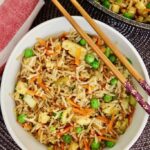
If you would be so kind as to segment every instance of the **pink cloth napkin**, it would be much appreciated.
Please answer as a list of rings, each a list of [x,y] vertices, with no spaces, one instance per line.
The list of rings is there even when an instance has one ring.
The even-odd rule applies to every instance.
[[[0,73],[2,73],[3,67],[7,60],[12,50],[16,44],[20,39],[27,31],[31,25],[34,19],[38,13],[41,7],[43,6],[44,2],[43,0],[4,0],[4,1],[0,6]]]

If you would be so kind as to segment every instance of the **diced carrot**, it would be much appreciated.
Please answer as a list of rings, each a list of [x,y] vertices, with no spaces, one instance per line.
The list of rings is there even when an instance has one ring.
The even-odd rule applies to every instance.
[[[85,150],[90,150],[89,143],[88,145],[87,139],[83,139],[84,149]]]
[[[45,46],[46,45],[46,41],[40,38],[37,38],[37,42],[38,41],[40,45]]]
[[[80,64],[80,60],[81,50],[80,48],[76,50],[76,51],[75,64],[78,65]]]
[[[108,124],[109,122],[109,120],[104,116],[98,116],[97,119],[98,119],[104,123]]]
[[[71,100],[69,99],[68,101],[70,105],[71,105],[75,107],[80,108],[80,106]]]
[[[73,126],[69,126],[67,127],[63,130],[57,133],[57,136],[61,137],[63,135],[68,132],[69,132],[72,127]]]
[[[109,141],[116,142],[116,139],[106,137],[102,136],[98,136],[99,139],[102,140]]]

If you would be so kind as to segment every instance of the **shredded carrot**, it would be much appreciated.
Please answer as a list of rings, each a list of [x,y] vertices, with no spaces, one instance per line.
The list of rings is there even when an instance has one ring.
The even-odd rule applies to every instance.
[[[57,133],[57,136],[61,137],[63,135],[68,132],[69,132],[72,127],[73,126],[69,126],[67,127],[63,130]]]
[[[104,54],[105,50],[105,47],[100,47],[100,49]]]
[[[109,141],[116,142],[116,139],[106,137],[102,136],[98,136],[99,139],[102,140]]]
[[[40,38],[37,38],[37,42],[38,41],[40,45],[45,46],[46,45],[46,41]]]
[[[64,150],[64,143],[61,143],[61,150]]]
[[[106,134],[107,132],[107,130],[105,129],[101,129],[100,132],[102,134]]]
[[[33,83],[37,78],[37,76],[32,77],[30,80],[29,78],[29,83]]]
[[[41,77],[37,78],[38,85],[44,90],[47,91],[49,91],[45,84],[43,82],[41,78],[39,78]]]
[[[104,116],[98,116],[97,119],[98,119],[104,123],[108,124],[109,122],[109,120]]]
[[[83,139],[83,143],[85,148],[83,149],[86,150],[90,150],[89,145],[86,139]]]
[[[114,122],[115,121],[115,117],[114,114],[113,114],[111,119],[108,125],[108,130],[111,131],[112,131]]]
[[[54,54],[54,52],[52,51],[48,51],[47,49],[46,54],[47,55],[49,56]]]
[[[81,53],[81,49],[80,48],[76,50],[76,51],[75,64],[78,65],[80,64],[80,59]]]
[[[71,100],[69,99],[68,101],[70,105],[71,105],[75,107],[80,108],[80,106]]]
[[[87,108],[73,108],[74,113],[81,114],[79,115],[84,115],[84,116],[92,114],[94,111],[93,109]]]
[[[36,93],[36,92],[31,90],[27,90],[27,94],[34,96]]]
[[[147,12],[150,12],[150,9],[146,9]]]

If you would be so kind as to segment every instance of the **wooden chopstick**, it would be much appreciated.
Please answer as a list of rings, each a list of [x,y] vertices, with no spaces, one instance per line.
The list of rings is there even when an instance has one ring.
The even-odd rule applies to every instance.
[[[82,15],[93,28],[97,33],[111,49],[113,52],[119,59],[122,63],[128,70],[132,75],[139,83],[148,94],[150,95],[150,87],[146,81],[144,79],[133,67],[123,55],[119,50],[119,49],[110,39],[102,30],[97,24],[83,8],[76,0],[70,0],[72,3],[76,8]]]
[[[97,54],[100,58],[109,68],[123,84],[124,86],[127,90],[129,92],[135,97],[138,102],[149,115],[150,113],[150,105],[145,101],[144,100],[142,96],[141,96],[139,92],[136,91],[130,83],[118,70],[109,60],[103,53],[99,48],[92,40],[81,28],[76,22],[64,8],[58,1],[59,0],[52,0],[52,1],[55,5],[60,11],[67,19],[77,31],[87,42],[91,47]]]

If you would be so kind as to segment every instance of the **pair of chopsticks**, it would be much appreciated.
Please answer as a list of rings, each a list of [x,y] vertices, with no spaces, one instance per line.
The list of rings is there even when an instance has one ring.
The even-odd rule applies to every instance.
[[[103,53],[99,48],[92,40],[76,22],[65,9],[58,1],[59,0],[51,0],[60,11],[67,19],[81,36],[84,38],[91,47],[97,54],[99,57],[109,68],[120,81],[124,86],[128,92],[134,96],[138,102],[149,115],[150,113],[150,106],[143,98],[138,91],[136,91],[132,85],[118,70]],[[146,92],[150,95],[150,87],[141,75],[138,73],[121,53],[116,45],[113,43],[111,41],[103,32],[100,28],[82,7],[76,0],[70,0],[72,3],[76,8],[82,15],[93,28],[97,33],[105,42],[111,49],[113,52],[118,58],[122,63],[129,71],[135,79],[136,79]]]

